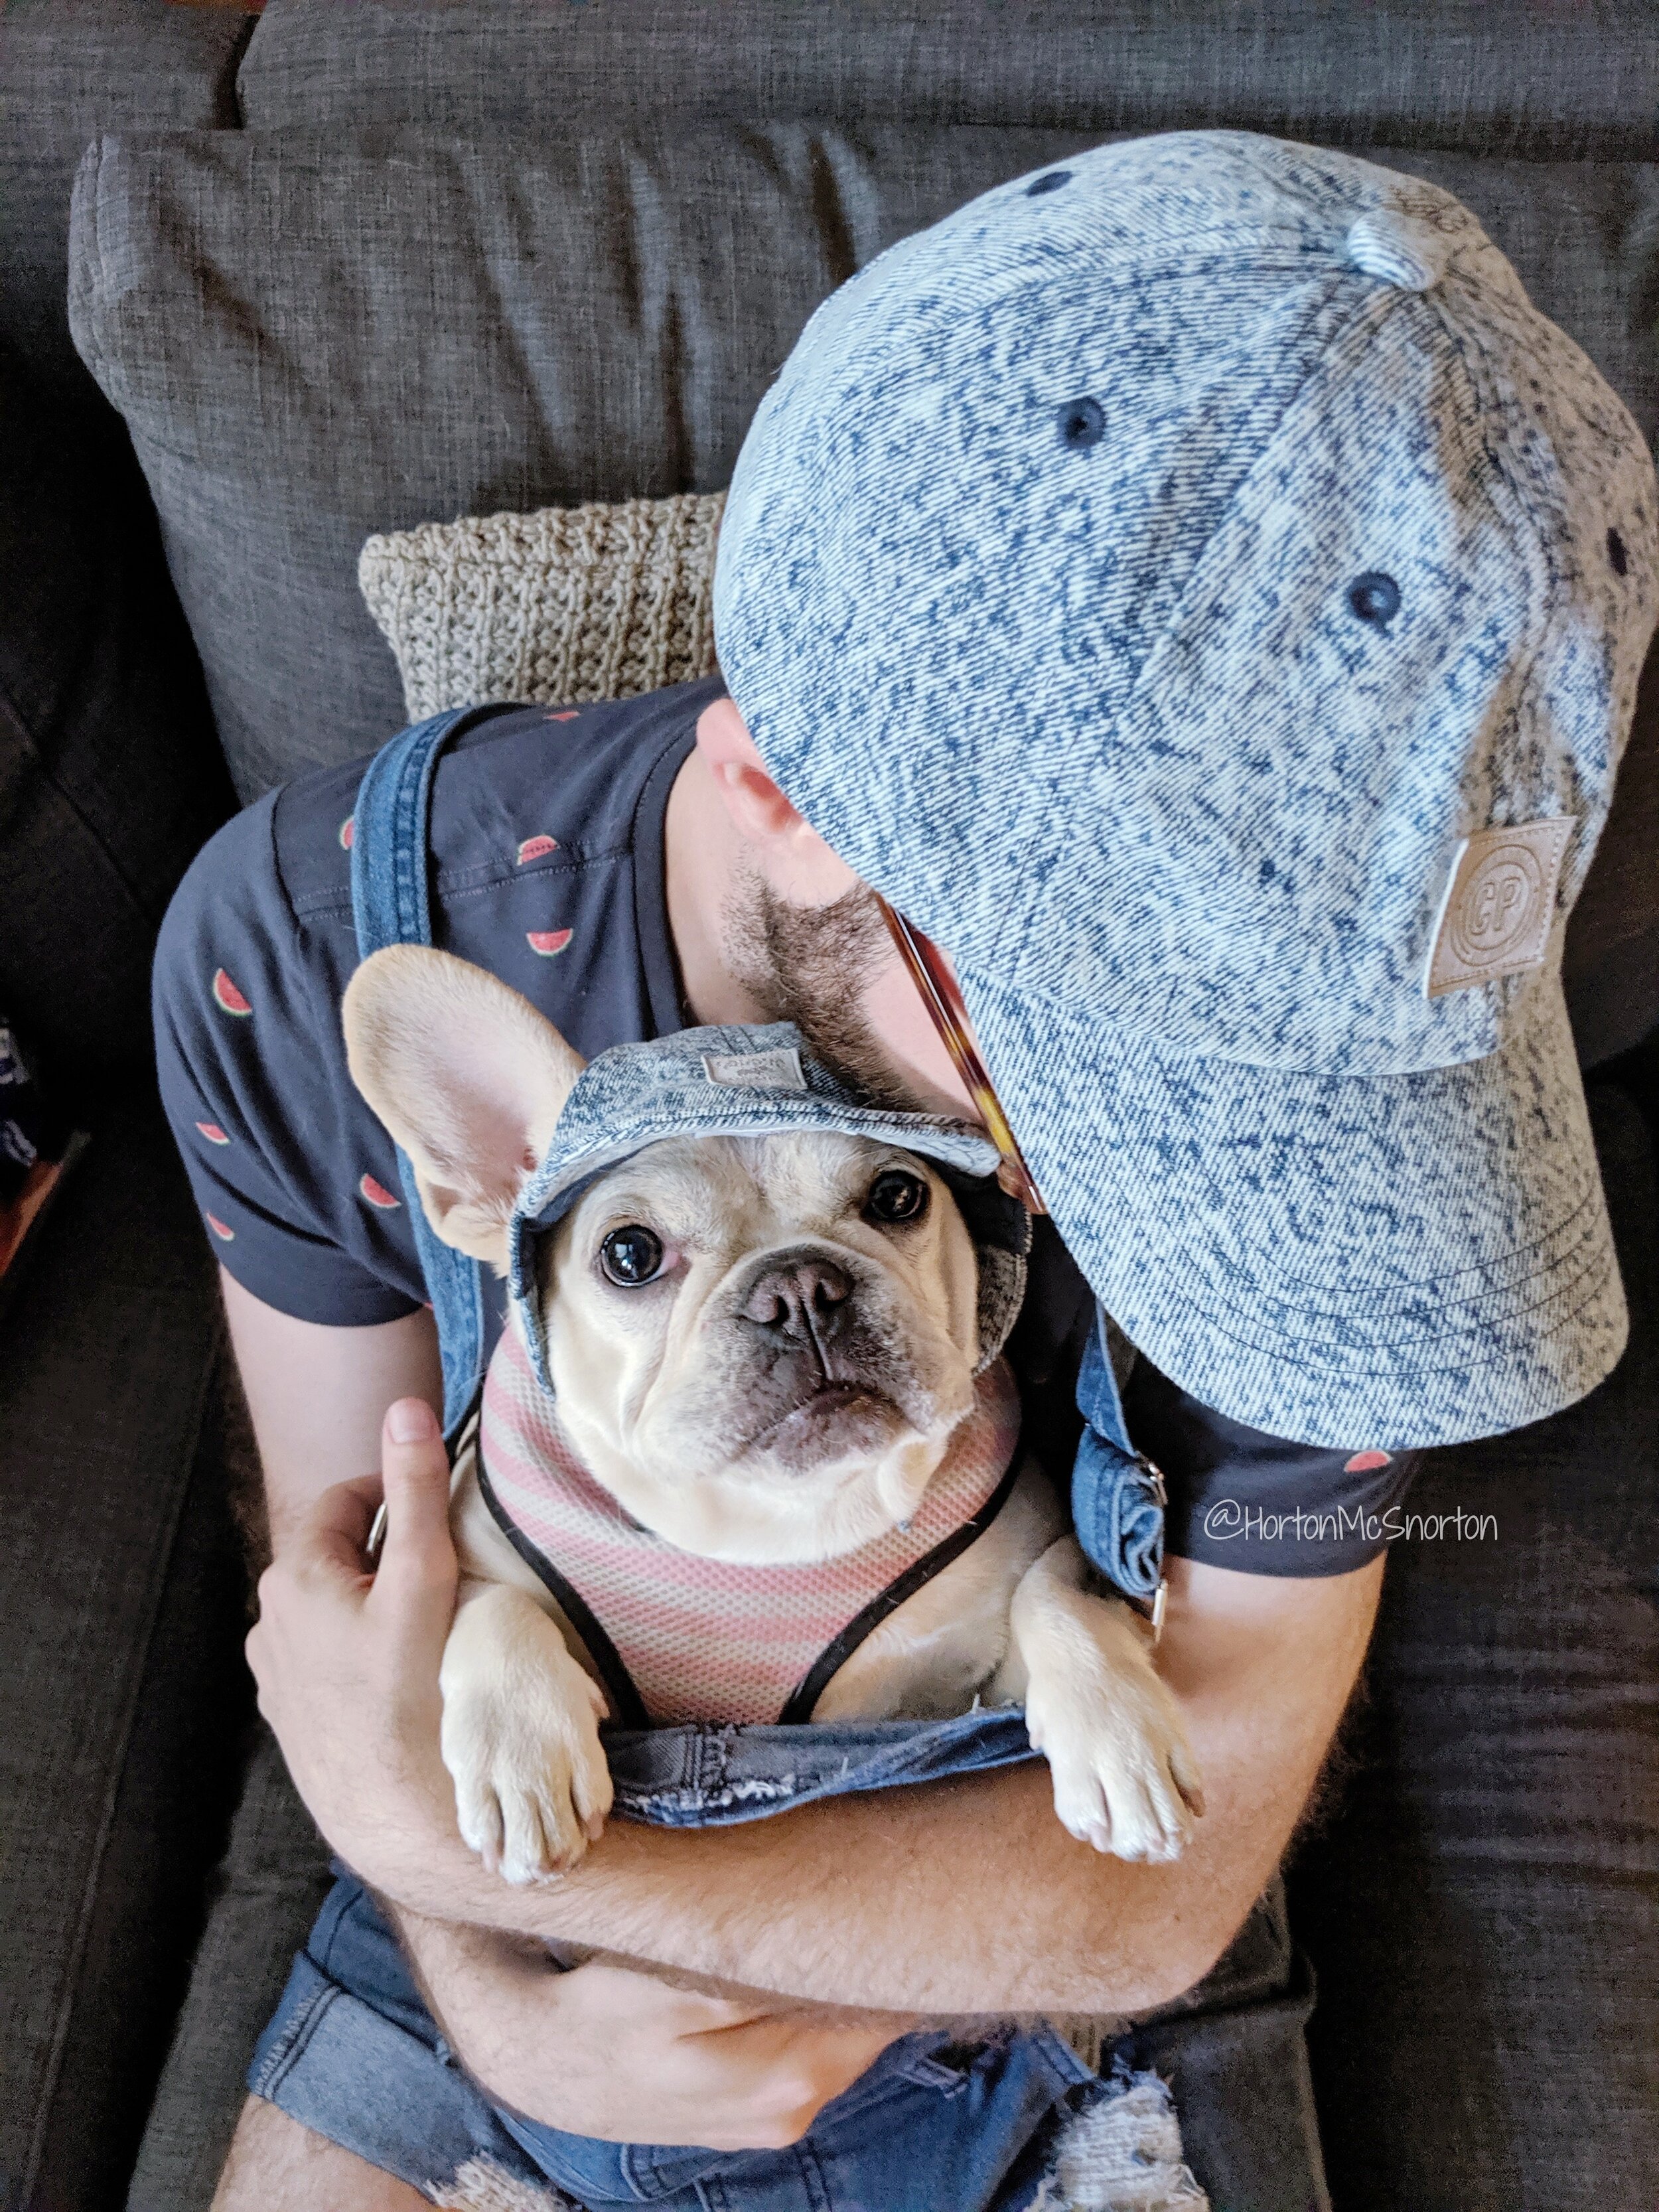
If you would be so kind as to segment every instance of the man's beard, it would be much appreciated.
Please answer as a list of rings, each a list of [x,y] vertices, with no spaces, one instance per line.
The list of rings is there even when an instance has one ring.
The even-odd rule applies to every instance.
[[[729,971],[772,1020],[792,1022],[816,1058],[870,1103],[893,1110],[914,1111],[915,1103],[891,1067],[862,1010],[863,994],[893,945],[874,893],[862,884],[825,905],[799,906],[779,896],[756,871],[742,877],[727,904],[723,921],[723,956]]]

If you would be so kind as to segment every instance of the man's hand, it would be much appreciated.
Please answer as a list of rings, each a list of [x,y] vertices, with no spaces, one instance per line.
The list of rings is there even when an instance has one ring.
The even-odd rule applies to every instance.
[[[1344,1576],[1298,1582],[1173,1561],[1161,1672],[1182,1705],[1210,1808],[1182,1859],[1164,1867],[1129,1866],[1071,1840],[1056,1819],[1044,1765],[828,1802],[738,1827],[668,1832],[615,1822],[572,1875],[516,1891],[490,1875],[461,1842],[439,1747],[438,1669],[456,1592],[443,1454],[433,1421],[423,1442],[386,1437],[387,1545],[372,1583],[361,1559],[376,1488],[372,1480],[337,1489],[313,1505],[260,1586],[266,1613],[248,1646],[265,1711],[322,1832],[367,1882],[407,1911],[592,1947],[799,1999],[941,2014],[1004,2011],[1134,2013],[1177,1996],[1206,1972],[1273,1875],[1357,1674],[1376,1607],[1383,1562]]]
[[[430,1868],[449,1853],[473,1864],[459,1838],[452,1788],[439,1754],[439,1665],[454,1610],[458,1567],[447,1523],[449,1469],[436,1419],[420,1399],[403,1399],[387,1412],[382,1439],[382,1475],[336,1486],[301,1516],[259,1586],[261,1613],[247,1645],[263,1710],[282,1743],[300,1792],[328,1838],[349,1864],[367,1866],[389,1857]],[[792,2143],[911,2021],[908,2015],[830,2014],[789,2002],[738,2002],[679,1989],[623,1967],[595,1961],[561,1976],[534,1946],[411,1915],[395,1916],[434,2012],[459,2054],[493,2097],[545,2124],[612,2140],[684,2142],[726,2151]],[[383,1489],[388,1522],[377,1573],[367,1572],[363,1550]]]
[[[861,2075],[888,2044],[915,2025],[901,2014],[866,2015],[699,1994],[602,1960],[560,1974],[540,1951],[485,1932],[397,1913],[395,1920],[434,2015],[455,2052],[493,2100],[544,2124],[611,2141],[694,2145],[724,2152],[782,2147],[800,2139],[822,2108]]]
[[[1173,1866],[1131,1867],[1071,1841],[1054,1818],[1049,1774],[1041,1766],[824,1803],[731,1829],[665,1832],[617,1821],[569,1876],[515,1891],[490,1876],[459,1839],[453,1791],[439,1753],[439,1664],[453,1614],[457,1575],[447,1523],[447,1472],[435,1420],[422,1407],[412,1442],[388,1429],[382,1451],[390,1526],[378,1576],[368,1577],[362,1554],[380,1486],[370,1477],[303,1503],[301,1451],[289,1450],[296,1521],[260,1588],[264,1614],[248,1643],[262,1703],[319,1827],[364,1880],[405,1911],[588,1946],[802,2000],[942,2014],[1005,2011],[1133,2013],[1176,1996],[1208,1970],[1278,1864],[1358,1672],[1376,1605],[1383,1561],[1346,1575],[1298,1582],[1172,1561],[1161,1671],[1182,1707],[1210,1807],[1191,1847]]]
[[[460,1850],[452,1788],[439,1753],[439,1666],[454,1610],[459,1568],[448,1528],[449,1469],[438,1421],[422,1399],[404,1398],[386,1411],[382,1434],[382,1473],[328,1489],[296,1522],[258,1584],[260,1614],[246,1645],[264,1713],[279,1740],[298,1790],[325,1836],[349,1864],[367,1866],[374,1852],[420,1855],[433,1842]],[[388,1509],[386,1538],[376,1573],[368,1572],[363,1551],[381,1494]]]

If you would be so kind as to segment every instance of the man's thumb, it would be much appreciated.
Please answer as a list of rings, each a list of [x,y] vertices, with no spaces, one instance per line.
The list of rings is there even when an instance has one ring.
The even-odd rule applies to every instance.
[[[383,1425],[381,1459],[386,1526],[376,1583],[411,1572],[423,1579],[434,1574],[453,1576],[455,1559],[448,1527],[450,1468],[440,1425],[430,1407],[420,1398],[408,1397],[395,1402],[387,1411]]]

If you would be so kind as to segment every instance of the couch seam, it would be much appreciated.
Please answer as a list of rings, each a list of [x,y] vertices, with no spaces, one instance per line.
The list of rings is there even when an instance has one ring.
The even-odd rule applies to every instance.
[[[14,730],[41,783],[58,799],[104,862],[136,919],[147,929],[153,932],[158,918],[150,915],[112,848],[58,775],[49,766],[28,722],[4,684],[0,681],[0,715]]]
[[[21,2203],[31,2203],[57,2100],[63,2058],[76,2002],[86,1950],[121,1785],[126,1775],[132,1733],[149,1658],[153,1648],[167,1576],[173,1559],[203,1437],[209,1396],[220,1359],[226,1356],[227,1342],[222,1318],[215,1318],[212,1356],[204,1364],[192,1419],[185,1433],[189,1471],[180,1486],[154,1575],[141,1654],[131,1671],[130,1692],[117,1733],[117,1756],[113,1759],[101,1806],[98,1829],[78,1911],[76,1936],[63,1972],[59,2014],[43,2076],[40,2105],[23,2165]]]
[[[245,108],[241,94],[241,69],[263,19],[259,14],[249,14],[245,18],[238,37],[226,55],[216,88],[216,100],[222,105],[231,119],[228,122],[216,124],[215,127],[242,131],[246,129]]]

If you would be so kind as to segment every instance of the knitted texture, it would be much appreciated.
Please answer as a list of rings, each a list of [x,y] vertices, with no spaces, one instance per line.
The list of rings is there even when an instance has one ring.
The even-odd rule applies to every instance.
[[[715,669],[711,604],[715,541],[726,495],[720,492],[460,520],[368,538],[359,560],[359,587],[398,664],[410,720],[419,720],[449,708],[501,699],[562,704],[631,697],[710,673]]]

